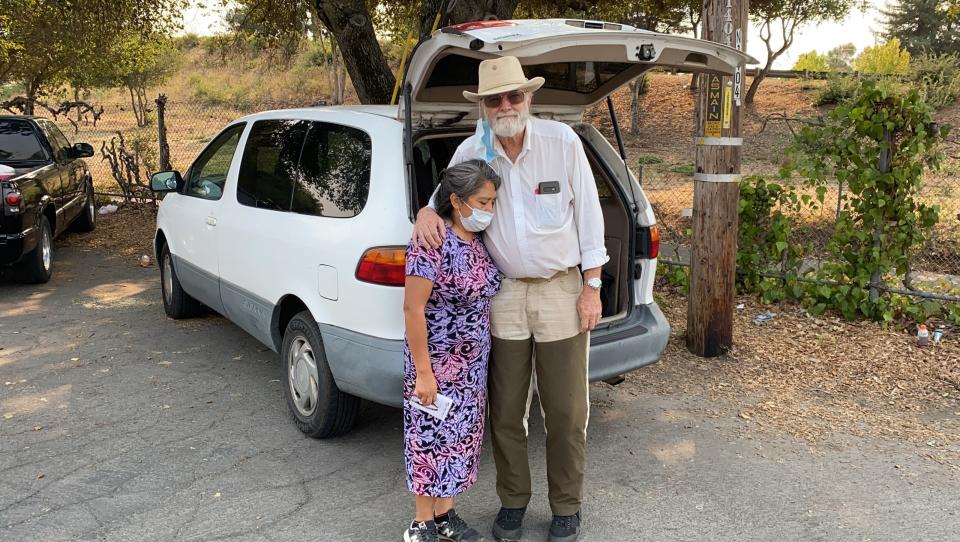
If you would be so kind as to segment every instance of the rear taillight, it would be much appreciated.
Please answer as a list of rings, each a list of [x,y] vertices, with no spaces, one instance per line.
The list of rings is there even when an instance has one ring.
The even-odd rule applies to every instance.
[[[11,207],[19,207],[22,200],[21,194],[17,192],[10,192],[5,195],[4,200],[7,205]]]
[[[650,232],[649,238],[648,257],[651,259],[657,258],[659,253],[660,239],[659,230],[657,226],[652,226],[649,228]]]
[[[405,247],[378,247],[367,250],[363,255],[359,263],[356,273],[356,278],[360,281],[389,286],[403,286],[405,282]]]
[[[637,233],[635,255],[639,259],[652,259],[657,258],[659,252],[660,238],[659,229],[655,226],[639,227],[636,232]]]

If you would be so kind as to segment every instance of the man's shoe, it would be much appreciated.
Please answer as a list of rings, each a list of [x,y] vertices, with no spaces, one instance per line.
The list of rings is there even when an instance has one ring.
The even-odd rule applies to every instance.
[[[466,522],[456,513],[453,508],[446,513],[447,519],[436,524],[440,540],[448,542],[485,542],[484,538],[474,529],[468,526]]]
[[[560,516],[554,515],[549,532],[548,542],[575,542],[579,537],[581,521],[581,515],[579,511],[575,514],[570,516]]]
[[[522,522],[526,508],[504,508],[502,507],[498,513],[492,530],[494,538],[497,542],[516,542],[520,540],[522,535]]]
[[[430,521],[420,522],[416,521],[412,522],[410,526],[404,533],[403,538],[404,542],[439,542],[438,530],[435,521]]]

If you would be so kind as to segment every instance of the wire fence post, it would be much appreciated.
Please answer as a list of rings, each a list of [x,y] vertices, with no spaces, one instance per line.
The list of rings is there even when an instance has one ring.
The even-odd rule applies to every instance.
[[[892,147],[892,133],[889,129],[884,128],[883,136],[884,142],[879,159],[879,169],[881,174],[889,173],[891,165]],[[881,276],[879,263],[872,274],[870,284],[869,298],[871,303],[875,305],[879,297]],[[873,247],[874,251],[882,252],[881,241],[883,226],[883,217],[875,226],[873,234]]]
[[[162,171],[167,171],[172,169],[170,162],[170,151],[167,136],[165,117],[165,110],[167,98],[164,94],[160,94],[155,101],[157,106],[159,158],[159,169]]]

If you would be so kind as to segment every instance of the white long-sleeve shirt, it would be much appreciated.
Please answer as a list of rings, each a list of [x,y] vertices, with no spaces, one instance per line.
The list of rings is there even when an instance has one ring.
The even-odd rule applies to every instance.
[[[515,162],[509,161],[498,140],[495,145],[496,157],[489,163],[502,179],[497,196],[492,224],[484,231],[484,241],[494,261],[505,276],[511,278],[548,278],[561,271],[580,264],[584,270],[599,267],[608,261],[604,240],[604,223],[595,180],[580,140],[572,128],[561,122],[532,118],[527,123],[523,147]],[[472,159],[483,159],[485,151],[481,138],[474,134],[460,145],[451,160],[450,166]],[[542,182],[558,181],[560,193],[550,194],[538,193]]]

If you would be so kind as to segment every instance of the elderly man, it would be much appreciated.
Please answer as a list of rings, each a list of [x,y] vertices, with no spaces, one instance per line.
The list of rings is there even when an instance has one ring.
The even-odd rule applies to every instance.
[[[544,84],[544,78],[527,79],[516,57],[507,56],[480,62],[478,92],[463,92],[466,99],[480,103],[481,113],[477,133],[460,144],[449,165],[472,159],[486,159],[502,178],[493,220],[483,237],[490,254],[505,277],[500,291],[493,299],[491,309],[492,348],[489,378],[490,427],[497,473],[497,491],[502,505],[492,530],[497,541],[520,540],[522,520],[532,493],[527,451],[527,421],[533,390],[537,392],[544,416],[549,499],[553,517],[548,540],[552,542],[574,542],[579,536],[589,407],[588,372],[589,331],[595,327],[601,315],[601,267],[608,259],[604,243],[604,225],[596,186],[582,143],[567,124],[530,117],[532,94]],[[420,244],[439,246],[444,224],[429,206],[419,212],[414,235]]]

